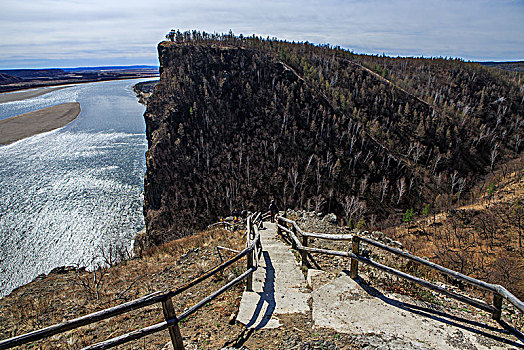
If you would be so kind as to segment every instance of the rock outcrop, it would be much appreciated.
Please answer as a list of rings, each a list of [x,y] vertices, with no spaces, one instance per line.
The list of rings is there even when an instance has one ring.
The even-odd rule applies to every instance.
[[[341,215],[348,196],[359,192],[359,179],[366,178],[367,185],[376,186],[386,174],[395,178],[409,175],[412,171],[402,167],[394,157],[363,133],[359,123],[333,109],[329,102],[292,70],[273,56],[253,49],[207,45],[194,45],[161,42],[159,48],[161,78],[149,102],[145,115],[148,144],[144,212],[149,242],[153,244],[190,233],[188,228],[197,229],[236,208],[240,209],[261,210],[266,209],[269,198],[276,198],[280,207],[299,206],[322,207]],[[353,204],[361,214],[365,204],[355,196]],[[353,163],[352,157],[357,153],[362,161]],[[366,191],[361,192],[365,201]]]

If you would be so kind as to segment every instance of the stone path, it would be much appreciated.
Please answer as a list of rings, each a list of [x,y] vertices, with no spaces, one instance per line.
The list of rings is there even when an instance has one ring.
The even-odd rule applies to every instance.
[[[275,328],[280,326],[277,314],[305,313],[309,311],[308,301],[311,294],[302,291],[306,285],[304,276],[294,256],[289,247],[277,239],[275,224],[266,222],[264,225],[265,229],[260,231],[263,250],[261,255],[259,268],[255,272],[253,278],[253,292],[244,292],[237,317],[238,321],[250,328]]]
[[[518,342],[512,341],[505,343],[500,341],[508,337],[502,329],[480,324],[423,307],[402,302],[393,297],[385,295],[371,287],[342,273],[339,277],[327,283],[314,283],[323,276],[321,271],[315,275],[307,278],[313,280],[312,305],[312,318],[315,326],[320,327],[331,328],[341,333],[357,334],[374,334],[395,339],[402,339],[411,344],[405,349],[515,349]]]

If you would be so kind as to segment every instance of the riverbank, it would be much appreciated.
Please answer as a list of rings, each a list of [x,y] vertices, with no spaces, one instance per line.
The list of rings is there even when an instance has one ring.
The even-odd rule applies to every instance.
[[[49,107],[26,113],[10,118],[4,120],[0,120],[0,145],[6,145],[37,134],[50,131],[64,126],[74,120],[79,114],[81,110],[79,102],[71,102]]]
[[[140,104],[147,106],[147,103],[153,92],[155,87],[158,82],[158,80],[153,80],[151,81],[147,81],[138,83],[132,88]]]
[[[40,88],[32,89],[25,91],[5,93],[0,93],[0,103],[19,101],[40,96],[58,90],[63,89],[69,86],[60,86],[58,87],[44,88]]]

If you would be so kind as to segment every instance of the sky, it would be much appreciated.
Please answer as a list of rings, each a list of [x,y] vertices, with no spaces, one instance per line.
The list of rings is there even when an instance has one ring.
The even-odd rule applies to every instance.
[[[476,61],[505,61],[524,60],[524,0],[438,0],[335,0],[313,1],[306,0],[250,1],[195,0],[189,1],[169,0],[0,0],[0,69],[146,64],[158,65],[156,46],[171,29],[194,30],[222,33],[231,30],[236,34],[269,36],[281,39],[338,45],[358,53],[381,54],[392,56],[456,57]]]

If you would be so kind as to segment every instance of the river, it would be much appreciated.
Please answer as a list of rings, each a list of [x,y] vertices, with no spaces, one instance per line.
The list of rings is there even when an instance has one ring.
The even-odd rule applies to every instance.
[[[142,209],[143,195],[143,179],[145,171],[145,152],[147,148],[143,115],[145,107],[139,104],[131,88],[138,82],[151,79],[137,79],[80,84],[29,99],[0,104],[0,119],[65,102],[79,102],[82,110],[77,119],[62,128],[27,138],[6,146],[0,146],[0,296],[5,296],[15,288],[29,282],[39,275],[50,271],[56,267],[69,265],[90,266],[111,246],[121,246],[130,250],[134,235],[145,227]]]

